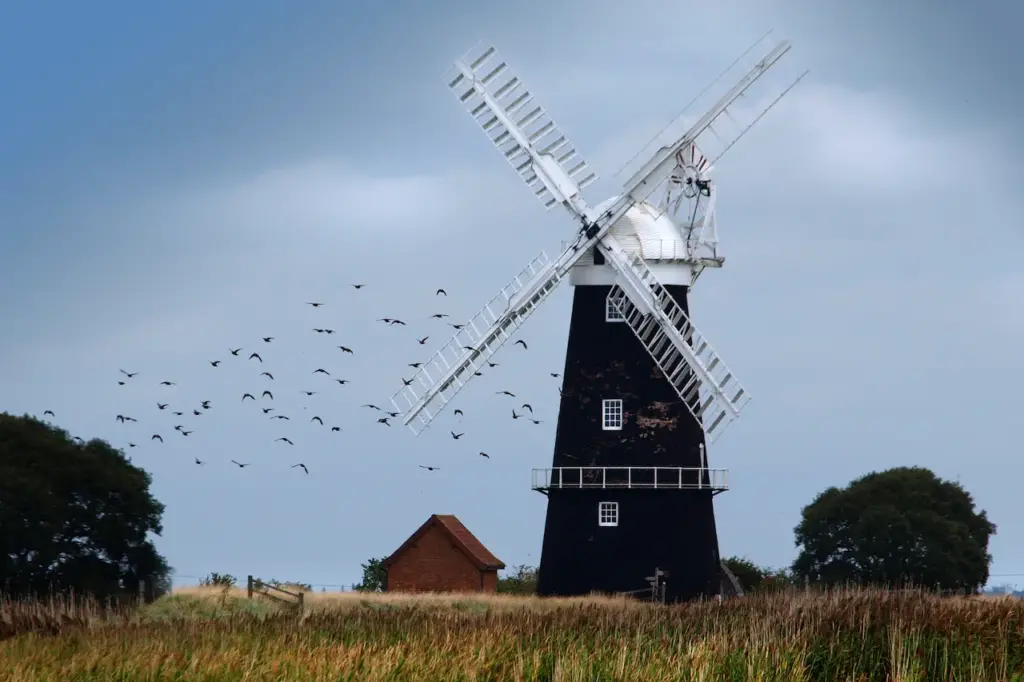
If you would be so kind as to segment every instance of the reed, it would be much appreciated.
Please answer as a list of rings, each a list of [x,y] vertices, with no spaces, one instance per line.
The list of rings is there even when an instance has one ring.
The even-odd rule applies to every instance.
[[[243,591],[220,588],[182,590],[145,607],[113,608],[85,600],[0,601],[0,678],[14,682],[45,680],[119,681],[136,680],[495,680],[749,680],[797,682],[803,680],[971,680],[1024,680],[1024,603],[1013,599],[945,598],[914,591],[840,590],[823,593],[798,591],[665,607],[615,598],[544,599],[503,595],[409,595],[345,593],[308,593],[302,613],[268,600],[245,600]]]

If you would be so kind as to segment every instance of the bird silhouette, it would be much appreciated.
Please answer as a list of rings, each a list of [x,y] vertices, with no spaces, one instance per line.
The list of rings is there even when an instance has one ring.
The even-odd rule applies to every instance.
[[[274,419],[279,419],[290,420],[290,418],[284,415],[274,415],[269,418]]]
[[[318,416],[313,416],[310,421],[312,422],[314,421],[318,422],[322,427],[323,423],[322,419]]]
[[[466,326],[463,324],[458,324],[448,323],[449,325],[450,326],[457,330],[460,330]]]
[[[364,284],[352,284],[351,286],[356,289],[360,289],[365,286],[367,286]]]
[[[533,413],[533,409],[531,405],[529,404],[524,403],[521,407],[523,409],[528,409],[531,413],[532,414]]]
[[[291,440],[286,437],[280,437],[275,440],[275,442],[284,442],[289,444],[290,445],[294,445],[294,444]]]
[[[442,319],[450,316],[447,314],[432,314],[434,315],[430,315],[431,319]]]
[[[550,376],[554,378],[557,378],[561,376],[559,373],[550,373]]]
[[[264,371],[265,372],[261,372],[260,376],[267,376],[269,379],[274,380],[274,376],[270,372]]]
[[[193,415],[196,416],[201,416],[202,413],[199,410],[193,409]]]
[[[257,353],[253,352],[249,357],[249,359],[253,359],[254,358],[258,360],[262,363],[263,362],[261,356]]]
[[[271,411],[275,409],[273,408],[261,408],[264,414],[268,414]]]
[[[173,382],[167,381],[162,381],[164,382],[160,382],[160,385],[170,386],[177,385]]]
[[[402,377],[402,381],[405,386],[408,386],[412,384],[413,382],[413,380],[411,379],[407,380],[403,378]]]
[[[486,453],[481,451],[480,453],[479,451],[479,455],[485,458],[490,458],[489,454]]]
[[[157,401],[157,405],[158,409],[163,410],[169,405],[167,404],[162,404],[158,402]]]
[[[185,428],[184,427],[183,425],[175,425],[174,428],[175,431],[180,431]]]
[[[365,404],[361,406],[373,409],[380,411],[382,409],[381,408],[375,405],[371,404]]]
[[[183,416],[184,413],[179,411],[172,411],[172,414],[176,416]]]
[[[244,393],[242,397],[242,401],[244,402],[244,401],[247,397],[255,401],[255,397],[252,395],[248,393]]]
[[[313,375],[320,373],[330,376],[330,373],[326,370],[321,368],[317,368],[319,369],[313,371]]]
[[[512,393],[506,390],[501,390],[503,391],[497,391],[496,394],[501,395],[506,395],[512,397],[517,397]]]
[[[130,379],[138,374],[138,372],[131,373],[126,371],[122,369],[118,370]]]
[[[305,395],[310,396],[316,394],[316,391],[302,391]]]
[[[426,342],[429,338],[429,336],[425,336],[424,338],[418,339],[417,340],[420,345],[425,345]]]
[[[222,361],[218,360],[214,360],[216,361],[210,361],[210,365],[216,368],[220,363]]]
[[[122,386],[126,384],[125,383],[124,381],[118,381],[117,383]]]
[[[292,468],[300,467],[308,476],[309,472],[305,464],[301,463],[297,463],[299,464],[292,465],[291,469]]]
[[[162,444],[163,440],[163,437],[158,434],[153,434],[151,438],[151,440],[159,440]]]
[[[200,460],[196,457],[195,460],[195,464],[200,465],[204,465],[202,464],[206,463]]]
[[[341,428],[337,426],[332,426],[331,429],[332,432],[340,432],[341,430]]]
[[[538,424],[542,423],[542,420],[538,420],[530,418],[529,417],[529,421],[530,421],[534,424]]]
[[[487,363],[488,367],[492,368],[498,366],[498,363],[496,363],[488,361]]]
[[[307,304],[315,308],[325,305],[323,303],[317,302],[307,302]]]
[[[441,469],[439,468],[441,467],[433,466],[419,465],[419,467],[425,469],[429,471],[433,471]]]
[[[398,412],[385,412],[388,416],[392,418],[397,417],[401,414]]]
[[[317,333],[324,333],[325,331],[325,329],[319,328],[313,328],[313,331]]]
[[[513,408],[512,413],[512,418],[514,419],[518,419],[522,416],[518,414],[517,414],[515,410]]]
[[[323,333],[329,334],[329,335],[334,333],[334,330],[329,328],[325,328],[323,331],[325,332]]]
[[[354,354],[353,350],[345,346],[339,344],[338,348],[344,353]]]
[[[418,368],[424,363],[420,362],[415,362],[413,363],[409,363],[408,366],[414,368]]]
[[[274,398],[272,392],[268,390],[264,390],[261,395],[261,397],[269,397],[272,401]]]
[[[341,385],[345,385],[351,381],[346,379],[341,379],[335,378],[334,381],[335,381]]]
[[[460,409],[455,409],[453,413],[455,415],[463,416],[464,414],[464,412]]]
[[[244,349],[240,348],[236,348],[238,349],[229,349],[229,352],[234,356],[238,356],[239,352]]]
[[[194,432],[192,431],[181,430],[180,432],[183,436],[187,436],[192,433]]]
[[[47,415],[55,417],[55,415],[53,411],[49,410],[45,410],[43,413],[44,418]]]
[[[453,432],[450,432],[453,439],[457,440],[462,437],[465,433],[461,433],[457,434],[452,431]]]
[[[443,295],[447,296],[447,292],[442,288],[440,288],[436,290],[435,296],[439,295]]]
[[[211,409],[210,408],[211,404],[210,406],[211,401],[207,400],[203,400],[202,402],[201,400],[201,407],[205,410]]]
[[[525,351],[528,347],[526,343],[522,340],[518,340],[514,343],[517,344],[519,344],[523,346]]]
[[[385,417],[377,419],[377,423],[380,423],[390,427],[389,419],[388,417]]]
[[[270,343],[276,337],[262,337],[262,340],[267,343]]]
[[[241,463],[236,461],[232,459],[232,460],[229,461],[234,464],[240,468],[243,468],[247,466],[250,466],[250,463]]]

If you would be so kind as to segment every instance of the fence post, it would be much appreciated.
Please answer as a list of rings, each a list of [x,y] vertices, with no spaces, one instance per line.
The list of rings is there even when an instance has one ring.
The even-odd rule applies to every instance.
[[[247,597],[251,600],[253,596],[253,576],[248,574],[247,581]]]
[[[304,593],[300,587],[298,594],[298,605],[300,613],[303,609],[304,601]]]

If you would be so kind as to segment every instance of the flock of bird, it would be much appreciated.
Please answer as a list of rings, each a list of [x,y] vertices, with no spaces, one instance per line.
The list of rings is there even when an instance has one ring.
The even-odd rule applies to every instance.
[[[155,409],[172,417],[173,430],[158,429],[149,436],[148,441],[153,444],[163,444],[165,437],[188,437],[195,431],[184,423],[202,416],[214,408],[212,400],[204,399],[191,406],[173,405],[170,397],[163,402],[157,399]],[[282,423],[292,421],[292,417],[277,410],[274,393],[269,384],[267,388],[243,391],[239,396],[241,403],[253,402],[266,419]],[[228,349],[228,357],[206,361],[212,369],[219,368],[224,361],[256,363],[260,371],[257,376],[267,383],[275,381],[274,373],[265,368],[263,357],[258,350],[239,347]],[[360,408],[370,411],[377,424],[387,428],[392,426],[392,420],[401,416],[399,412],[390,411],[372,403],[363,403]],[[512,419],[525,419],[536,425],[544,422],[533,417],[533,407],[525,401],[520,407],[511,409]],[[311,370],[312,376],[321,376],[334,382],[340,387],[350,383],[349,379],[333,376],[331,372],[321,366]],[[312,415],[307,424],[320,428],[329,428],[330,432],[342,432],[342,427],[335,424],[328,425],[320,415]],[[140,372],[120,369],[119,387],[137,382]],[[436,313],[429,318],[440,320],[457,331],[466,325],[447,322],[448,314]],[[124,425],[140,421],[134,416],[118,413],[114,418],[118,424]],[[407,322],[396,318],[386,317],[376,320],[389,326],[407,326]],[[294,447],[295,443],[287,434],[276,438],[274,442],[286,447]],[[335,329],[324,327],[313,327],[311,332],[328,336],[335,335]],[[310,471],[306,463],[299,461],[289,466],[308,475]],[[342,355],[355,355],[355,350],[340,343],[336,348]],[[275,336],[263,336],[258,343],[266,348],[275,341]],[[158,382],[158,386],[168,389],[178,386],[176,382],[164,379]],[[230,463],[239,468],[249,467],[253,463],[229,459]],[[141,446],[138,442],[126,441],[124,449],[131,450]],[[515,399],[517,395],[507,390],[501,390],[494,393]],[[425,345],[432,335],[414,338],[418,345]],[[466,434],[450,430],[451,439],[458,441]],[[430,471],[438,471],[440,466],[419,464],[420,468]],[[322,302],[305,302],[315,310],[327,305]],[[407,366],[416,372],[423,362],[410,362]],[[195,465],[203,466],[208,462],[193,455]],[[529,350],[526,341],[518,340],[513,344]],[[313,390],[302,390],[303,394],[310,397],[320,392]],[[447,296],[447,292],[440,287],[433,296]],[[464,414],[463,409],[454,409],[453,415],[461,418]],[[44,417],[55,417],[53,410],[45,410]],[[403,385],[410,386],[414,380],[402,378]],[[352,284],[355,290],[361,290],[366,284]],[[479,456],[489,459],[491,455],[481,450]],[[487,367],[497,367],[498,363],[487,361]],[[559,378],[560,374],[551,372],[550,377]],[[74,437],[76,441],[82,442],[82,438]]]

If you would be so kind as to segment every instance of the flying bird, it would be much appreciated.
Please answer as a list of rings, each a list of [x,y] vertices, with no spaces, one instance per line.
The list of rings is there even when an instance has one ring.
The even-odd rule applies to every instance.
[[[513,419],[517,419],[521,418],[522,415],[517,414],[513,408],[512,413],[512,417]]]
[[[447,296],[447,292],[442,288],[440,288],[436,290],[435,296],[439,295],[443,295]]]
[[[522,340],[518,340],[514,343],[517,344],[521,344],[524,348],[524,350],[528,349],[528,347],[526,343]]]
[[[125,382],[119,380],[117,383],[122,386],[125,385]]]
[[[118,370],[130,379],[138,374],[138,372],[132,373],[130,373],[122,369]]]
[[[163,443],[163,439],[159,434],[156,434],[152,435],[151,440],[158,440]]]
[[[201,407],[204,409],[209,409],[211,401],[209,400],[204,400],[202,401],[201,402]]]
[[[271,411],[275,409],[273,408],[261,408],[264,414],[268,414]]]
[[[532,414],[533,413],[533,409],[531,405],[529,404],[525,404],[525,403],[520,407],[523,409],[528,409],[531,413]]]
[[[310,396],[314,395],[317,392],[315,391],[302,391],[305,395]]]
[[[481,451],[480,453],[479,451],[479,455],[485,458],[490,458],[489,454],[486,453]]]
[[[398,412],[386,412],[387,415],[392,418],[397,417],[401,414]]]
[[[418,368],[424,363],[420,362],[416,362],[414,363],[409,363],[408,366],[414,368]]]
[[[289,444],[290,445],[294,445],[294,443],[289,439],[285,437],[280,437],[275,440],[275,442],[285,442]]]
[[[498,366],[498,363],[496,363],[488,361],[487,364],[488,366],[492,368]]]
[[[550,376],[554,378],[557,378],[561,376],[559,373],[550,373]]]
[[[393,325],[397,324],[405,326],[407,324],[403,321],[398,319],[391,319],[388,323],[389,325]]]
[[[183,436],[187,436],[193,432],[194,431],[190,431],[182,430],[180,432]]]
[[[370,404],[365,404],[361,407],[366,407],[380,411],[382,409],[377,406]]]
[[[167,404],[162,404],[158,402],[157,403],[158,409],[163,410],[169,405]]]
[[[460,409],[455,409],[453,414],[463,416],[464,414],[462,410]]]
[[[325,331],[325,329],[319,328],[314,328],[313,331],[315,331],[317,333],[324,333]]]
[[[320,373],[322,373],[330,377],[330,373],[328,371],[321,368],[317,368],[319,369],[313,371],[313,375]]]
[[[210,361],[210,365],[217,368],[221,361],[220,360],[216,360],[214,361]]]
[[[261,356],[260,358],[259,354],[254,352],[249,357],[249,359],[257,358],[261,363],[263,362]]]
[[[407,380],[403,378],[402,377],[402,381],[405,386],[408,386],[412,384],[413,382],[413,380]]]
[[[463,433],[456,434],[457,433],[451,432],[452,438],[456,440],[460,438],[465,434]]]
[[[317,302],[307,302],[308,305],[310,305],[315,308],[319,307],[325,304]]]
[[[127,444],[129,448],[133,448],[136,447],[136,444],[129,442]]]
[[[316,421],[320,423],[320,425],[324,425],[322,420],[319,416],[315,416],[311,418],[310,422]]]
[[[432,316],[431,314],[431,319],[442,319],[449,316],[450,315],[444,314],[433,314]]]
[[[276,337],[262,337],[262,340],[267,343],[270,343]]]
[[[496,394],[503,395],[507,395],[511,397],[516,397],[514,394],[506,390],[504,390],[496,392]]]
[[[351,381],[346,379],[341,379],[335,378],[334,380],[340,384],[341,385],[347,384]]]
[[[386,425],[390,427],[389,419],[388,417],[384,417],[377,420],[377,423],[380,423]]]
[[[429,338],[429,336],[425,336],[424,338],[418,339],[417,340],[420,345],[425,345],[426,342]]]
[[[229,348],[229,352],[234,356],[237,356],[240,351],[242,350],[242,348],[232,349]]]
[[[460,330],[466,326],[463,324],[458,324],[448,323],[449,325],[450,326],[457,330]]]
[[[354,354],[352,350],[352,349],[342,345],[339,345],[338,348],[344,353]]]
[[[332,426],[331,429],[332,432],[340,432],[341,430],[341,428],[337,426]]]
[[[126,417],[122,415],[118,414],[117,416],[116,414],[116,421],[120,423],[124,423],[126,421]]]
[[[272,401],[274,398],[272,392],[268,390],[264,390],[262,394],[261,393],[261,397],[269,397]]]
[[[184,413],[179,411],[172,411],[172,414],[176,416],[183,416]]]
[[[292,465],[291,469],[292,468],[300,467],[308,476],[309,472],[306,466],[302,463],[297,463],[299,464]]]
[[[436,466],[431,466],[419,465],[420,468],[423,468],[429,471],[439,470],[441,468]]]
[[[236,461],[232,459],[231,462],[240,468],[243,468],[250,465],[249,463],[241,463]]]
[[[177,385],[173,382],[168,381],[167,381],[160,382],[160,385],[164,385],[168,386]]]
[[[201,416],[202,413],[199,410],[193,409],[193,415],[196,416]]]
[[[269,372],[265,371],[261,372],[260,376],[267,376],[269,379],[274,380],[274,376]]]
[[[290,418],[286,416],[282,415],[275,415],[270,417],[272,419],[279,419],[290,420]]]
[[[255,401],[255,397],[249,393],[244,393],[242,397],[242,401],[244,402],[244,401],[247,397]]]
[[[50,410],[45,410],[43,414],[43,416],[49,415],[51,416],[55,416],[53,412]]]
[[[198,465],[202,465],[206,462],[204,462],[200,460],[196,457],[195,459],[195,463]]]
[[[542,420],[538,420],[530,418],[529,420],[534,424],[538,424],[542,423]]]
[[[363,284],[352,284],[351,286],[357,290],[367,285]]]
[[[184,427],[183,425],[175,425],[173,430],[180,431],[185,428]]]

